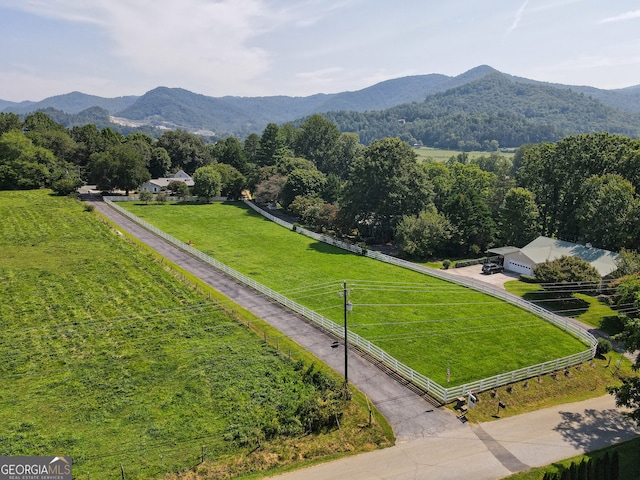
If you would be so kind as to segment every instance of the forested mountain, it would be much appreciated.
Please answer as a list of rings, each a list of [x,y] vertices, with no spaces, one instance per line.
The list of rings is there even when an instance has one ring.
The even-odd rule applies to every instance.
[[[429,96],[424,102],[413,102],[377,112],[333,112],[324,115],[338,125],[341,131],[357,132],[364,144],[378,138],[399,137],[409,142],[439,147],[465,150],[490,149],[497,147],[516,147],[526,143],[536,143],[542,141],[556,141],[568,135],[606,131],[636,138],[640,136],[640,114],[627,112],[608,106],[583,93],[539,83],[520,82],[509,76],[495,71],[481,78],[452,89]]]
[[[412,143],[460,149],[492,149],[496,147],[514,147],[528,142],[555,141],[569,134],[604,131],[637,137],[640,130],[640,86],[617,90],[600,90],[592,87],[557,85],[503,74],[488,66],[480,66],[454,77],[436,74],[414,76],[386,81],[358,91],[297,97],[280,96],[260,97],[209,97],[178,88],[159,87],[140,97],[129,96],[110,99],[75,92],[46,99],[40,102],[13,103],[0,100],[0,110],[23,114],[30,111],[44,110],[65,126],[79,125],[88,122],[122,131],[137,127],[152,134],[155,127],[186,130],[214,138],[232,136],[245,137],[251,133],[261,133],[268,124],[293,122],[298,125],[312,114],[321,113],[339,125],[340,130],[359,133],[364,144],[388,136],[397,136]]]
[[[71,92],[71,93],[50,97],[38,102],[23,102],[14,104],[10,102],[4,102],[0,101],[0,107],[3,111],[24,114],[40,110],[51,108],[62,111],[69,114],[76,114],[92,107],[99,107],[113,114],[126,108],[140,98],[136,96],[128,96],[112,98],[106,98],[92,95],[88,95],[80,92]]]

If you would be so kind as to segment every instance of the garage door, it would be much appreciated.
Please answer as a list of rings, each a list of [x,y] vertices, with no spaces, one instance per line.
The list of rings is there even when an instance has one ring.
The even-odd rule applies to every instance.
[[[533,270],[531,266],[520,263],[515,262],[508,260],[505,264],[505,269],[509,271],[518,273],[522,274],[531,275],[533,274]]]

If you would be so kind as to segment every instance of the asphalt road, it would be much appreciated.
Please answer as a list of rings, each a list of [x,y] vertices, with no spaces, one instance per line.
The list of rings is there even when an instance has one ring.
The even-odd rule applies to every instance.
[[[548,464],[636,437],[640,431],[627,417],[623,417],[615,406],[613,397],[607,396],[586,401],[554,407],[478,425],[469,425],[462,429],[447,430],[436,435],[398,444],[390,448],[363,454],[273,477],[278,480],[323,480],[340,478],[354,480],[498,480],[518,471]]]
[[[403,381],[371,363],[353,351],[349,354],[349,380],[366,394],[392,425],[397,441],[394,447],[351,457],[278,476],[283,480],[322,480],[340,478],[354,480],[465,479],[494,480],[531,467],[544,465],[581,453],[593,450],[640,435],[640,430],[616,408],[612,396],[607,396],[578,403],[556,407],[478,425],[460,422],[448,409],[435,407]],[[95,200],[96,209],[120,227],[240,305],[266,321],[342,374],[344,369],[344,347],[331,348],[335,339],[288,310],[229,278],[213,268],[144,229],[101,202]]]

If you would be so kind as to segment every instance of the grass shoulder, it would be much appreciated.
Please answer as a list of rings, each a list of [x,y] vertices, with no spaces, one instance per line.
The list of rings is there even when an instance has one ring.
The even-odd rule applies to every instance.
[[[474,408],[468,410],[467,419],[475,423],[487,422],[545,408],[589,399],[607,395],[607,387],[621,385],[621,378],[635,374],[632,370],[630,361],[620,354],[613,352],[604,357],[567,369],[558,370],[555,374],[550,374],[515,383],[493,390],[477,394],[479,400]],[[499,406],[499,402],[505,405],[505,409]],[[454,409],[455,405],[451,404],[449,408]]]

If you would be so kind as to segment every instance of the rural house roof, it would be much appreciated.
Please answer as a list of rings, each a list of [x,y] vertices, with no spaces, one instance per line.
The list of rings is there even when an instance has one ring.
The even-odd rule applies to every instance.
[[[618,254],[610,251],[577,244],[547,237],[541,236],[520,249],[513,247],[507,247],[489,250],[489,252],[504,255],[519,252],[531,260],[534,265],[557,259],[563,256],[571,256],[578,257],[588,262],[597,269],[601,276],[605,277],[617,269],[616,259],[618,258]]]
[[[160,178],[152,179],[145,183],[155,185],[161,188],[166,188],[171,181],[179,181],[183,182],[188,186],[193,186],[194,184],[192,177],[187,174],[181,169],[170,177],[164,177]]]

